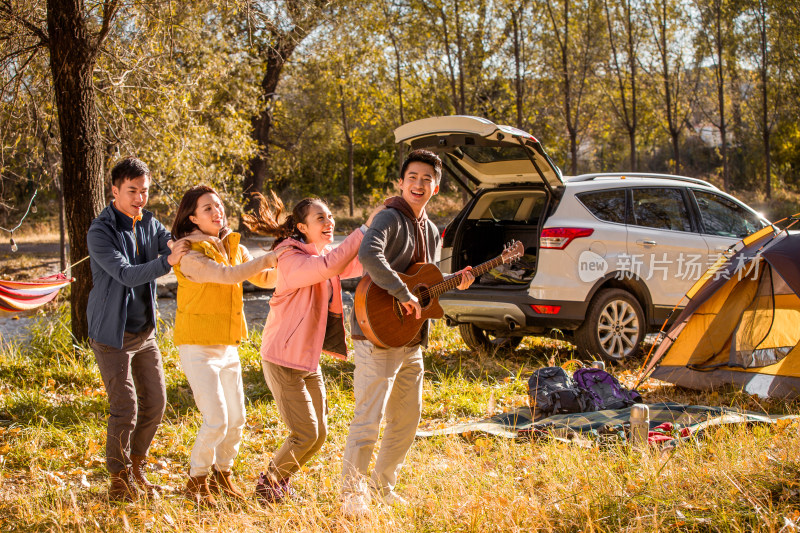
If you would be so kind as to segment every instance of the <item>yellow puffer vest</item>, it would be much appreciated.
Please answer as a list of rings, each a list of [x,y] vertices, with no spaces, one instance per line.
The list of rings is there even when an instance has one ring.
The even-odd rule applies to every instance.
[[[195,283],[187,279],[180,270],[180,265],[175,265],[174,270],[178,281],[177,300],[177,309],[174,330],[174,344],[211,345],[237,345],[247,338],[247,328],[243,310],[243,293],[242,284]],[[218,263],[234,266],[242,263],[244,258],[241,253],[239,245],[240,237],[239,233],[230,233],[222,240],[232,260],[227,260],[214,245],[208,242],[191,243],[191,249],[202,253]]]

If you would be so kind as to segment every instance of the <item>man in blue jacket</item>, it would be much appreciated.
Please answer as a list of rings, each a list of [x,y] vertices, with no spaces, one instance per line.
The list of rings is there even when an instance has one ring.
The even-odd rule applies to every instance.
[[[129,156],[112,168],[112,192],[114,200],[91,224],[87,237],[93,280],[87,309],[90,342],[108,395],[110,410],[108,421],[106,449],[107,469],[111,475],[110,500],[136,501],[143,490],[150,493],[160,488],[148,482],[144,475],[147,452],[162,418],[166,404],[166,390],[161,355],[155,339],[156,311],[155,279],[168,273],[188,250],[186,243],[176,244],[172,249],[168,246],[171,236],[162,224],[150,212],[143,209],[148,200],[151,173],[144,162]]]

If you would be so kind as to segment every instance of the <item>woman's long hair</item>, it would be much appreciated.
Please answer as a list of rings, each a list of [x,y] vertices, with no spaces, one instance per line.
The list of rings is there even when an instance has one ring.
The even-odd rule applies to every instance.
[[[290,237],[302,241],[305,237],[297,227],[298,223],[304,223],[313,202],[328,206],[325,201],[316,197],[305,198],[297,203],[290,214],[286,218],[282,223],[277,222],[286,207],[275,193],[271,191],[271,197],[270,201],[262,193],[253,193],[252,197],[257,205],[254,213],[243,213],[241,217],[245,227],[252,232],[264,235],[272,235],[276,237],[272,249],[285,239]]]
[[[185,193],[179,205],[171,230],[171,234],[175,240],[182,238],[199,228],[189,218],[195,213],[199,199],[204,195],[210,193],[219,197],[219,195],[213,188],[203,185],[199,185],[191,188]],[[227,232],[228,226],[226,215],[224,225],[219,234]]]

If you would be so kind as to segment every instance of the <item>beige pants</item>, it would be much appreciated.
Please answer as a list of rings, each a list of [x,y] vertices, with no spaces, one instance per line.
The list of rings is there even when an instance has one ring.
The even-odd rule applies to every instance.
[[[413,442],[421,414],[424,367],[421,348],[417,346],[386,349],[375,347],[370,341],[358,340],[354,342],[355,360],[354,386],[355,410],[344,450],[342,475],[344,493],[362,491],[372,455],[379,435],[381,421],[385,418],[386,423],[380,448],[371,477],[373,488],[383,494],[392,491],[406,455]]]
[[[262,368],[268,386],[275,400],[281,419],[290,431],[290,434],[273,456],[267,469],[267,475],[275,483],[288,478],[315,455],[324,444],[327,434],[327,410],[326,391],[320,367],[314,373],[290,368],[262,360]]]

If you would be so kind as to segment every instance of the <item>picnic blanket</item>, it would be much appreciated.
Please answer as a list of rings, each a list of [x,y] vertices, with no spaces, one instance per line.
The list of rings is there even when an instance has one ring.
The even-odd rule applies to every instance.
[[[508,438],[525,438],[548,437],[564,440],[570,440],[581,437],[617,440],[625,440],[630,417],[630,407],[624,409],[553,415],[536,421],[532,420],[529,407],[523,406],[511,411],[478,421],[462,423],[431,430],[417,430],[416,437],[421,438],[443,435],[457,435],[478,432]],[[648,405],[650,416],[650,442],[687,438],[712,425],[739,423],[773,423],[780,419],[797,418],[797,415],[769,415],[728,407],[713,407],[666,402]]]

